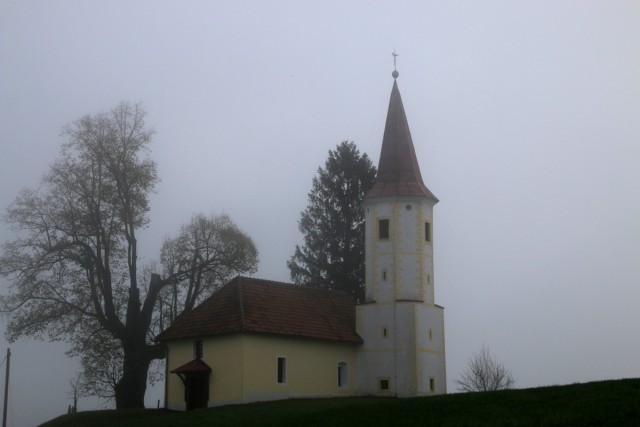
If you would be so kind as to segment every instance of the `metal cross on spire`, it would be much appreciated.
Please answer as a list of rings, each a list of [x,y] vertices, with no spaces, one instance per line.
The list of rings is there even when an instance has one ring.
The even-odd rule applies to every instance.
[[[392,54],[394,62],[394,71],[392,72],[392,76],[395,80],[399,75],[399,74],[396,68],[396,60],[399,55],[399,54],[396,53],[395,48]]]

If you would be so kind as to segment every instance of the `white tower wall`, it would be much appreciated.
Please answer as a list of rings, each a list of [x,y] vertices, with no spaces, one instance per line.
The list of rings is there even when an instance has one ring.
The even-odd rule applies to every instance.
[[[365,279],[366,293],[365,302],[357,307],[357,330],[365,342],[357,355],[358,366],[357,381],[359,393],[367,395],[391,395],[402,397],[446,393],[446,380],[444,350],[444,323],[443,308],[434,304],[433,243],[433,200],[420,197],[394,197],[368,200],[363,206],[365,210],[365,250],[366,268]],[[380,239],[379,224],[380,219],[389,221],[389,237]],[[380,383],[388,380],[388,389],[384,390]],[[428,240],[425,232],[425,223],[429,223]]]

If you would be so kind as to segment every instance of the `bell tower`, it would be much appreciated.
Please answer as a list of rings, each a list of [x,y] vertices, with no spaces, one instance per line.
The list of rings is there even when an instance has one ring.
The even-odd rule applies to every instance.
[[[357,330],[364,342],[358,353],[357,387],[359,394],[404,397],[446,393],[445,345],[444,340],[444,308],[435,304],[433,259],[434,235],[433,207],[439,201],[423,182],[397,82],[398,72],[394,70],[392,88],[375,184],[366,196],[362,206],[365,213],[365,301],[357,307]]]

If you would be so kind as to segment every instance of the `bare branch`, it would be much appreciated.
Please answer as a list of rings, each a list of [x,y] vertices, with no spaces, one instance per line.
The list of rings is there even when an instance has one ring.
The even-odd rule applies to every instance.
[[[491,355],[488,348],[483,344],[479,352],[473,355],[468,364],[467,368],[456,382],[460,391],[491,391],[507,389],[511,388],[516,383],[510,371],[500,362],[494,359]]]

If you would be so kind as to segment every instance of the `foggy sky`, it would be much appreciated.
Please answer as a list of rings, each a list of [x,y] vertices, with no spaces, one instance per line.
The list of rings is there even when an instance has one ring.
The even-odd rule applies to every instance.
[[[440,200],[434,210],[435,301],[444,307],[449,392],[470,356],[484,344],[514,373],[517,388],[640,376],[640,244],[640,4],[636,1],[407,1],[403,2],[187,1],[44,1],[0,0],[0,209],[4,212],[22,188],[36,188],[65,140],[59,136],[62,127],[87,114],[107,111],[123,100],[145,103],[148,122],[157,132],[151,147],[161,180],[151,200],[151,226],[140,235],[141,262],[158,260],[161,241],[197,213],[226,213],[253,238],[260,252],[259,278],[290,281],[286,263],[302,238],[296,227],[316,170],[340,141],[352,140],[377,163],[392,82],[392,50],[398,51],[399,86],[425,184]],[[77,365],[64,356],[64,346],[25,339],[13,345],[10,426],[32,425],[63,413],[70,402],[65,394]],[[14,238],[11,229],[1,224],[0,242]],[[80,400],[80,409],[96,409],[95,401]],[[147,399],[154,408],[163,387]]]

